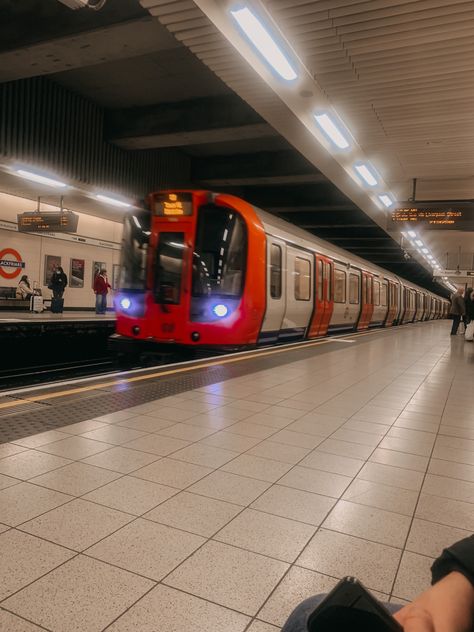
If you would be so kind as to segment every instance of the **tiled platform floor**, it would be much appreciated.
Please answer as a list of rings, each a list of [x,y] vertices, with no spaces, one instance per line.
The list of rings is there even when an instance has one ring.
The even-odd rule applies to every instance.
[[[276,632],[297,602],[311,594],[328,590],[341,575],[354,574],[383,599],[409,600],[429,583],[429,565],[444,546],[474,531],[474,413],[472,397],[474,345],[449,336],[448,321],[402,328],[387,335],[370,332],[364,345],[341,344],[336,351],[83,422],[0,446],[0,630],[5,631],[119,631]]]

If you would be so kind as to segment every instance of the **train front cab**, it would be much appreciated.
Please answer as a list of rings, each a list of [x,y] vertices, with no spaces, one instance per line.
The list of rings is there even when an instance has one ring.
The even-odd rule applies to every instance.
[[[120,290],[116,299],[117,323],[114,347],[118,350],[118,342],[133,342],[136,349],[156,351],[157,345],[227,347],[254,345],[257,341],[265,306],[265,243],[263,227],[252,206],[233,196],[184,191],[153,194],[149,197],[150,212],[146,211],[132,215],[125,220],[121,267]]]

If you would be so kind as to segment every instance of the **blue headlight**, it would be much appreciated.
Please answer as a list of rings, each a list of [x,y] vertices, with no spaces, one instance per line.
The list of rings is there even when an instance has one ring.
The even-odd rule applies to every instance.
[[[130,299],[127,297],[125,297],[120,300],[120,306],[123,310],[127,310],[130,309],[131,305],[132,304]]]
[[[228,311],[229,311],[227,306],[223,304],[217,304],[212,307],[213,312],[217,317],[221,318],[225,317],[228,313]]]

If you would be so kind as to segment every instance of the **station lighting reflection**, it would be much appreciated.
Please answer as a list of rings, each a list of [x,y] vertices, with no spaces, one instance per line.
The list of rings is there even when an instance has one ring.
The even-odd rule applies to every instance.
[[[415,231],[411,230],[410,231],[409,229],[408,234],[412,239],[415,239],[417,237],[417,233]]]
[[[386,208],[388,208],[393,205],[393,201],[392,199],[388,194],[384,193],[385,194],[379,194],[378,196],[379,200],[383,203]]]
[[[67,187],[67,184],[61,181],[42,175],[38,173],[29,171],[24,169],[15,169],[15,172],[20,176],[28,180],[42,184],[56,188],[63,188]]]
[[[339,149],[346,149],[351,145],[339,127],[327,112],[313,114],[316,122],[320,128],[331,142]]]
[[[230,13],[240,28],[255,48],[278,75],[283,79],[287,81],[293,81],[299,76],[288,59],[270,33],[267,28],[253,12],[247,6],[238,5],[230,10]]]
[[[368,185],[372,187],[376,186],[378,183],[378,179],[372,166],[368,163],[359,162],[359,163],[354,164],[354,168],[359,177]]]
[[[131,204],[118,199],[106,195],[100,194],[96,194],[96,199],[99,199],[98,200],[114,206],[126,208],[130,208]]]

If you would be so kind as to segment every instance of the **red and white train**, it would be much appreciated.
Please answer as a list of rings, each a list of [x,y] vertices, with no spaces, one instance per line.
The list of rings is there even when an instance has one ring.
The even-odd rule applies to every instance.
[[[448,314],[448,301],[391,273],[306,232],[234,196],[203,191],[167,191],[150,194],[148,200],[150,210],[136,212],[125,217],[119,291],[116,297],[117,329],[112,341],[116,349],[124,351],[156,350],[170,344],[191,347],[244,348],[264,344],[315,338],[334,332],[353,331],[442,318]]]

